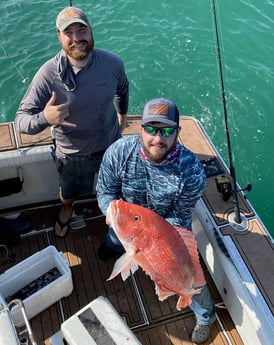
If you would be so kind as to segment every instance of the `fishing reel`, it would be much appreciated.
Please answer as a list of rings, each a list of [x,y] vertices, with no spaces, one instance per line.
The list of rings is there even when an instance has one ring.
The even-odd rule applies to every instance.
[[[220,175],[215,178],[215,181],[218,192],[222,194],[222,197],[224,201],[228,201],[230,197],[232,194],[232,185],[228,177],[224,174]]]
[[[231,196],[233,191],[231,182],[230,181],[228,177],[224,174],[220,175],[215,178],[215,182],[217,187],[218,192],[222,194],[222,197],[224,201],[228,201]],[[237,189],[237,192],[242,191],[248,191],[248,192],[252,190],[252,186],[249,182],[245,188],[241,189]]]

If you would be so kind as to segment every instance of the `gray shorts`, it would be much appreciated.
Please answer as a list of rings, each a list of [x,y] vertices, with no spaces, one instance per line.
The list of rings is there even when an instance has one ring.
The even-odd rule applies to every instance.
[[[56,158],[55,161],[57,169],[58,175],[59,180],[60,190],[64,199],[73,199],[82,196],[90,195],[94,193],[94,182],[95,174],[98,173],[104,152],[102,151],[89,156],[81,157],[74,157],[68,156],[65,158]]]

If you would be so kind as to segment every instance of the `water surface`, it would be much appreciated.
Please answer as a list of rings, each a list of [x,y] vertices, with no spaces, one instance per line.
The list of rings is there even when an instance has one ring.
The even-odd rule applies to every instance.
[[[82,8],[88,15],[93,26],[96,46],[110,50],[120,55],[124,61],[130,83],[130,100],[129,113],[134,114],[142,112],[144,104],[148,99],[161,96],[172,99],[178,106],[181,114],[194,116],[201,121],[226,161],[228,157],[225,133],[223,105],[220,98],[221,92],[211,0],[195,2],[174,0],[165,1],[155,0],[103,0],[93,1],[79,0],[72,1],[73,5]],[[274,169],[273,140],[274,135],[273,114],[274,72],[274,0],[248,0],[232,1],[218,0],[216,4],[221,47],[221,52],[230,136],[233,152],[233,161],[239,183],[243,187],[248,183],[252,183],[253,188],[248,197],[270,232],[274,235],[274,185],[271,177]],[[0,35],[0,122],[12,121],[22,97],[26,91],[29,82],[40,65],[59,51],[59,44],[56,37],[55,20],[57,13],[70,1],[44,0],[10,0],[0,2],[2,29]],[[21,83],[24,78],[29,78],[26,83]]]

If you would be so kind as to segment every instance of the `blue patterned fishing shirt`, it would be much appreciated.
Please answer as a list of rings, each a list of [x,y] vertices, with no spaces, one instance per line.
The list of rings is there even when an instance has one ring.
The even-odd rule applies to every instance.
[[[177,143],[175,158],[173,153],[172,160],[168,159],[161,164],[154,163],[144,158],[141,151],[140,138],[139,134],[138,135],[125,136],[112,144],[106,151],[102,161],[97,184],[97,195],[99,207],[105,215],[108,206],[111,201],[115,199],[119,199],[146,207],[157,213],[173,225],[183,227],[191,230],[192,214],[196,203],[203,193],[205,186],[205,174],[204,169],[201,164],[196,155],[181,144]]]

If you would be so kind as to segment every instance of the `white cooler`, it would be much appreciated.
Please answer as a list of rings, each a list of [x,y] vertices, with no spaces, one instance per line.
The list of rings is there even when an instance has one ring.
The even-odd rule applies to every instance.
[[[117,344],[120,345],[141,345],[141,344],[134,334],[128,327],[125,322],[109,301],[107,298],[100,296],[72,316],[61,325],[61,331],[63,336],[69,345],[113,345]]]
[[[48,246],[48,247],[34,254],[6,271],[0,275],[0,293],[4,299],[8,299],[23,288],[51,270],[57,268],[60,275],[54,280],[50,282],[26,298],[22,299],[28,320],[30,319],[38,314],[62,298],[71,294],[73,287],[71,271],[62,253],[57,251],[57,249],[53,246]],[[12,308],[11,313],[15,326],[20,327],[25,324],[20,308],[16,306]]]

